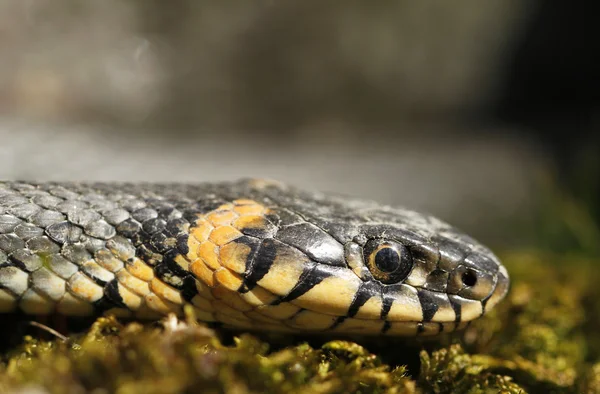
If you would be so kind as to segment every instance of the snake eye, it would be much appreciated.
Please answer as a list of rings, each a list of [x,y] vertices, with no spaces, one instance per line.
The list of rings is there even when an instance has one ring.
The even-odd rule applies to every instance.
[[[412,269],[413,264],[411,255],[407,248],[401,244],[392,241],[378,240],[369,240],[363,250],[365,260],[374,278],[383,283],[397,283],[404,280],[408,275]]]

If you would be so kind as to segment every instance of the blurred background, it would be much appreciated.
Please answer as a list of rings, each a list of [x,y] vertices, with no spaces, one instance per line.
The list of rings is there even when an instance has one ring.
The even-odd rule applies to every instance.
[[[598,79],[592,80],[591,42],[583,2],[561,2],[509,0],[439,2],[429,1],[362,2],[248,1],[227,2],[184,0],[163,1],[0,0],[0,179],[206,181],[253,176],[279,179],[302,187],[354,195],[434,213],[493,245],[508,247],[544,244],[553,249],[577,247],[598,250],[600,186],[598,122]]]

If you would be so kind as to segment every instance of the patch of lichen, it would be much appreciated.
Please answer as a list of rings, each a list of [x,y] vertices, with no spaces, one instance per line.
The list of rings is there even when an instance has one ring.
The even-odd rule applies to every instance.
[[[494,393],[589,393],[600,392],[600,302],[600,273],[596,272],[596,263],[571,256],[542,255],[534,253],[513,253],[502,257],[511,275],[511,290],[506,300],[483,318],[476,321],[463,333],[417,344],[384,340],[383,348],[361,339],[345,340],[334,339],[324,343],[304,338],[291,339],[285,347],[249,334],[240,334],[233,340],[189,319],[185,321],[167,320],[161,325],[122,324],[111,318],[101,318],[83,334],[70,336],[66,342],[59,339],[49,341],[28,337],[21,346],[7,354],[0,375],[0,394],[25,385],[32,385],[50,393],[116,392],[121,393],[189,393],[193,392],[274,393]]]

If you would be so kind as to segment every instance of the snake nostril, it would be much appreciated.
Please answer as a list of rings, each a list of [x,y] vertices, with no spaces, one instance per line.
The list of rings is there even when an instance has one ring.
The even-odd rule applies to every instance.
[[[461,278],[464,285],[470,287],[474,286],[477,282],[477,276],[475,272],[471,270],[468,270],[463,273]]]

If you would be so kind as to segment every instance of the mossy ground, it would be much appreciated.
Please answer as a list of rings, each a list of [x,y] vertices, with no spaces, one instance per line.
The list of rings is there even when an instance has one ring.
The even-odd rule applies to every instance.
[[[472,324],[465,332],[431,341],[399,340],[353,340],[322,338],[258,337],[252,334],[233,334],[213,330],[191,321],[166,320],[159,324],[120,323],[110,318],[99,318],[87,331],[64,338],[42,339],[45,335],[27,336],[21,344],[6,351],[0,371],[0,392],[75,394],[80,393],[264,393],[497,393],[559,393],[600,392],[600,302],[600,274],[595,261],[566,256],[520,253],[503,256],[512,278],[512,287],[507,300],[488,315]]]

